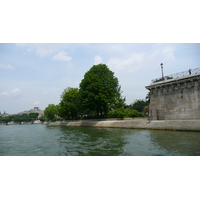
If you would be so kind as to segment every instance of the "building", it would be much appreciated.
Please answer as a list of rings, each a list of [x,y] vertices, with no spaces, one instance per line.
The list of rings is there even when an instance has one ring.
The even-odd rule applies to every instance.
[[[31,113],[38,113],[39,114],[38,117],[39,118],[44,116],[44,111],[40,109],[38,108],[40,107],[34,107],[34,108],[29,110],[28,113],[28,114]]]
[[[195,69],[167,76],[163,81],[162,78],[155,80],[153,80],[151,85],[145,87],[150,91],[150,97],[149,116],[151,120],[187,120],[200,119],[200,68]]]
[[[0,111],[0,116],[3,117],[9,116],[9,114],[4,111],[5,112],[3,113],[2,115]]]
[[[33,113],[38,113],[39,114],[38,117],[39,118],[44,116],[44,111],[42,110],[38,107],[34,107],[33,109],[23,111],[19,113],[15,114],[11,114],[12,115],[19,115]],[[3,117],[9,116],[10,114],[9,114],[4,111],[5,112],[3,113],[2,115],[0,111],[0,116]]]

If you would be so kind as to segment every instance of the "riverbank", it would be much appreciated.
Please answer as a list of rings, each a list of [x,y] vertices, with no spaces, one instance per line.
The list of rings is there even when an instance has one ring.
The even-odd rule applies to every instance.
[[[118,120],[114,119],[116,120],[68,120],[64,121],[48,122],[44,122],[43,125],[56,126],[71,126],[92,127],[99,127],[120,128],[127,128],[146,129],[152,129],[173,130],[179,130],[196,131],[200,131],[200,120],[158,120],[149,122],[147,119],[136,119]]]
[[[41,124],[43,123],[39,120],[34,120],[36,121],[28,122],[17,122],[11,121],[7,123],[0,123],[0,125],[21,125],[34,124]]]

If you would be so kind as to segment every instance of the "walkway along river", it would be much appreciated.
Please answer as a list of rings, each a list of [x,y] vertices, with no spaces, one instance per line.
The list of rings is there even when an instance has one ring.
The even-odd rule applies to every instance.
[[[146,119],[142,119],[122,120],[112,120],[108,119],[108,120],[69,120],[64,121],[48,122],[44,122],[45,125],[60,126],[77,126],[98,127],[108,127],[115,128],[113,127],[120,128],[131,128],[150,129],[154,129],[175,130],[181,130],[200,131],[200,120],[161,120],[149,121]]]

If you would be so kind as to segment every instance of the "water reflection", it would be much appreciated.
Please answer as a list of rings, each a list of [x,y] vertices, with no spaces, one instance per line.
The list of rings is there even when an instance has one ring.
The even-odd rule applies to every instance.
[[[158,156],[165,155],[163,156],[186,155],[190,155],[194,156],[196,155],[200,155],[200,136],[198,132],[190,132],[168,131],[151,130],[147,130],[108,128],[74,127],[60,127],[61,134],[58,140],[62,143],[65,149],[66,150],[62,152],[66,155],[95,156],[112,156],[116,155],[125,156],[150,156],[154,155]]]
[[[77,128],[67,127],[60,127],[60,132],[61,130],[63,134],[60,136],[59,140],[65,147],[66,151],[65,155],[79,155],[83,156],[85,155],[92,156],[119,155],[123,153],[123,148],[126,143],[124,135],[119,130],[103,128],[89,128],[85,127],[83,128],[75,127]]]
[[[14,155],[25,156],[68,156],[156,156],[160,155],[167,156],[178,156],[183,155],[192,156],[196,156],[200,155],[200,132],[188,132],[170,131],[146,130],[115,128],[73,127],[50,127],[42,125],[27,125],[3,126],[0,126],[0,156]]]
[[[152,130],[150,136],[153,143],[161,148],[168,150],[169,152],[173,152],[177,154],[188,156],[196,156],[200,155],[200,133],[198,132],[194,132],[174,131],[164,131],[154,130],[153,132]]]

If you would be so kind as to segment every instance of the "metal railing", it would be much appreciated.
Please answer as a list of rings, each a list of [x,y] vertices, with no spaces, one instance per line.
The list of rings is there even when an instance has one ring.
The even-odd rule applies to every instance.
[[[154,79],[151,80],[152,83],[163,81],[163,80],[174,79],[190,75],[195,74],[196,74],[200,73],[200,68],[196,68],[194,69],[190,69],[186,71],[181,72],[169,75],[164,77],[164,79],[161,77]]]

